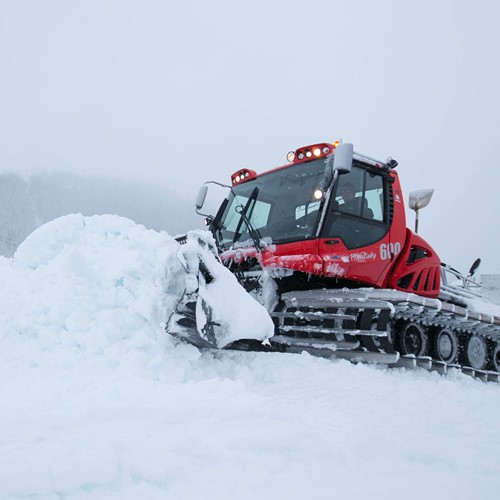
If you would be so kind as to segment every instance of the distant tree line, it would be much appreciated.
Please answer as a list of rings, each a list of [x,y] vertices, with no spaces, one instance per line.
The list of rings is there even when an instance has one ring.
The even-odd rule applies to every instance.
[[[85,215],[106,214],[116,214],[126,217],[155,230],[165,230],[173,235],[184,232],[199,225],[198,217],[194,215],[193,204],[177,195],[154,185],[107,178],[84,176],[64,172],[42,173],[25,175],[14,173],[0,173],[0,255],[11,257],[20,243],[34,230],[45,223],[58,217],[72,213],[81,213]]]

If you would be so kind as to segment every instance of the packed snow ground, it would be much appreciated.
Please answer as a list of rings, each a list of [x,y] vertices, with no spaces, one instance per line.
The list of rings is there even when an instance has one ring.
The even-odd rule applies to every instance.
[[[87,499],[168,498],[185,499],[232,498],[297,499],[410,499],[433,498],[474,499],[497,498],[500,487],[497,458],[500,447],[500,385],[483,383],[456,372],[443,377],[420,370],[388,369],[298,355],[201,351],[167,336],[162,325],[179,300],[181,268],[177,257],[178,245],[169,235],[148,230],[127,220],[112,216],[84,218],[78,215],[61,218],[37,230],[25,241],[13,259],[0,258],[0,498]],[[242,303],[240,323],[254,330],[263,327]],[[227,281],[228,295],[238,295],[233,283]]]

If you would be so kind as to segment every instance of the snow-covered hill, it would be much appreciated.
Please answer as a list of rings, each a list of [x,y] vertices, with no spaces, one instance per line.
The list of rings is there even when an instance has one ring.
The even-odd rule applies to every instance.
[[[163,324],[182,294],[182,266],[177,258],[178,244],[168,234],[155,232],[120,217],[71,215],[42,226],[26,240],[12,259],[0,258],[0,402],[0,498],[87,499],[162,498],[189,499],[225,498],[302,499],[410,499],[433,498],[473,499],[496,498],[500,485],[497,456],[500,445],[500,385],[479,382],[454,371],[445,377],[423,371],[394,370],[298,355],[205,351],[183,344],[164,333]],[[243,303],[239,312],[250,331],[262,325]],[[228,295],[234,295],[233,284],[227,281]]]

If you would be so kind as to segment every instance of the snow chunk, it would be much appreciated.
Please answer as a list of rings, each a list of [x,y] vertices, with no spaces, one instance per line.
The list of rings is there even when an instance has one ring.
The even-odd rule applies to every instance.
[[[215,243],[210,233],[206,231],[192,231],[188,233],[186,242],[180,249],[180,260],[184,262],[188,270],[198,270],[200,260],[206,266],[213,280],[206,283],[200,279],[199,294],[200,298],[210,306],[212,315],[210,319],[216,325],[214,329],[216,346],[222,348],[239,339],[248,339],[265,340],[274,335],[274,325],[266,309],[249,295],[242,286],[240,286],[235,277],[226,267],[222,266],[214,254]],[[199,302],[197,309],[198,321],[203,315],[203,310]],[[198,325],[198,330],[202,330],[206,322]],[[198,285],[198,280],[194,280]]]

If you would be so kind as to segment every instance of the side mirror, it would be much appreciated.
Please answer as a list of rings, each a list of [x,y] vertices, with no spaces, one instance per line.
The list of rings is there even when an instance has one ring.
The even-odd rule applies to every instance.
[[[426,207],[429,203],[433,195],[434,189],[425,189],[411,192],[409,196],[409,205],[410,209],[417,211],[422,208]]]
[[[337,146],[335,150],[334,161],[334,171],[336,171],[340,174],[345,174],[350,173],[352,168],[353,154],[353,144],[347,143],[342,143]]]
[[[228,191],[232,190],[231,186],[228,186],[215,181],[206,181],[200,188],[195,201],[196,213],[204,217],[212,217],[220,207],[221,201],[228,196]],[[203,213],[200,211],[203,210]]]
[[[415,225],[415,233],[418,233],[419,213],[419,209],[426,207],[429,203],[433,195],[434,189],[425,189],[411,192],[409,196],[409,207],[416,212]]]
[[[205,202],[207,194],[208,188],[209,187],[205,184],[200,187],[195,203],[196,211],[200,216],[199,210],[201,210]]]

